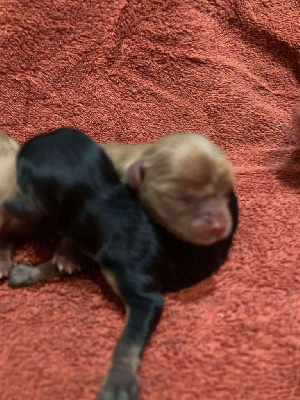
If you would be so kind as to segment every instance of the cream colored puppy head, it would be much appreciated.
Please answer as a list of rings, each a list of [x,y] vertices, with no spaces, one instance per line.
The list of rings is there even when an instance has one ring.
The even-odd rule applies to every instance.
[[[204,136],[190,133],[167,135],[151,145],[148,153],[129,168],[127,172],[127,182],[134,188],[139,190],[139,199],[154,220],[182,240],[198,245],[210,245],[228,237],[232,230],[232,219],[229,207],[229,200],[233,187],[234,175],[231,163],[220,150]]]

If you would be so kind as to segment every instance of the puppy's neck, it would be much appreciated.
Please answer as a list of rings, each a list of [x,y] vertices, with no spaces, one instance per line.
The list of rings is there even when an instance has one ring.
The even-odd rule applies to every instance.
[[[105,151],[112,160],[115,167],[122,181],[125,181],[127,171],[130,166],[137,161],[143,158],[149,151],[153,143],[133,144],[124,144],[112,142],[108,143],[101,145]]]

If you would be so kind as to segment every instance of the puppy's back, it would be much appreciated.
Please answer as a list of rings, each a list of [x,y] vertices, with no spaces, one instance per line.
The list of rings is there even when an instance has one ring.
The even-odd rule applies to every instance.
[[[134,270],[143,269],[151,265],[152,261],[159,253],[159,244],[157,240],[156,233],[145,212],[135,196],[125,183],[121,183],[111,161],[99,145],[83,133],[75,129],[67,128],[62,128],[50,133],[38,136],[27,142],[19,153],[18,162],[18,182],[22,195],[5,204],[7,209],[14,216],[36,221],[46,219],[52,221],[54,227],[61,235],[79,243],[84,250],[91,254],[95,254],[95,258],[112,268],[125,264],[131,265]]]
[[[20,185],[26,180],[26,176],[35,177],[38,181],[42,183],[56,182],[64,187],[64,190],[77,184],[84,182],[91,187],[97,186],[100,184],[102,188],[107,181],[114,183],[120,182],[118,178],[112,163],[103,150],[99,145],[86,135],[77,129],[64,127],[46,134],[39,135],[25,143],[19,154],[18,161],[18,182]]]
[[[61,128],[45,134],[38,135],[24,144],[19,154],[18,161],[18,167],[32,169],[40,169],[41,174],[47,175],[47,173],[61,177],[68,175],[75,175],[83,169],[90,160],[90,164],[98,154],[97,147],[91,139],[78,130],[70,128]]]

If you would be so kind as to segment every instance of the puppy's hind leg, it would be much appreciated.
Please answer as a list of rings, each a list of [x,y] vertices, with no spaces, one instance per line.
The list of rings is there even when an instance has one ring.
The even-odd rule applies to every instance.
[[[67,239],[63,239],[61,245],[55,253],[52,259],[35,267],[32,267],[26,264],[19,264],[11,270],[9,278],[9,286],[14,287],[27,286],[31,286],[39,282],[46,281],[59,276],[65,276],[67,271],[70,274],[81,269],[81,266],[84,266],[91,259],[81,251],[75,243]]]
[[[60,275],[59,271],[57,269],[56,265],[50,260],[46,262],[35,267],[30,266],[26,264],[19,264],[14,267],[11,271],[9,275],[9,286],[14,288],[18,287],[27,286],[31,286],[36,284],[39,282],[46,281]]]
[[[4,241],[0,239],[0,279],[7,277],[12,267],[12,253],[13,247],[12,243],[5,241]]]
[[[114,280],[113,288],[122,297],[126,304],[126,324],[113,356],[111,366],[103,382],[102,387],[98,395],[98,400],[137,400],[139,391],[139,384],[137,376],[137,371],[139,366],[142,353],[149,338],[159,320],[163,306],[163,298],[161,294],[157,292],[149,290],[145,290],[144,288],[151,278],[148,276],[136,276],[128,277],[128,274],[118,277],[110,271],[103,269],[104,274],[111,285]]]

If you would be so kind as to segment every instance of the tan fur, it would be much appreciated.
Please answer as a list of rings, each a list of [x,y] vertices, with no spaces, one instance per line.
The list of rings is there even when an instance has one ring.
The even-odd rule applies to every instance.
[[[129,168],[138,161],[141,165],[143,176],[138,188],[140,200],[153,219],[182,240],[202,245],[211,244],[220,238],[213,238],[204,228],[198,229],[197,235],[191,227],[197,224],[201,216],[217,210],[226,224],[225,232],[220,239],[226,238],[231,233],[232,223],[228,205],[228,194],[233,188],[234,175],[231,163],[216,145],[202,135],[189,133],[177,133],[167,135],[152,143],[137,145],[132,145],[111,143],[102,145],[113,161],[123,181],[127,181]]]
[[[105,278],[105,279],[110,286],[116,294],[120,296],[121,297],[119,292],[116,279],[112,272],[110,270],[106,269],[103,267],[101,270],[102,273]]]
[[[18,152],[19,148],[19,144],[6,133],[0,130],[0,157],[7,156],[10,154],[15,154]]]
[[[112,142],[110,143],[101,144],[105,151],[111,158],[118,173],[122,181],[126,181],[126,173],[129,167],[134,163],[145,156],[148,152],[152,150],[153,143],[133,144],[124,144]]]
[[[12,248],[11,237],[23,229],[23,224],[16,219],[11,217],[6,211],[3,206],[4,201],[11,197],[15,196],[17,192],[16,177],[16,157],[18,152],[19,146],[17,142],[11,138],[4,132],[0,131],[0,278],[7,276],[11,268],[12,260],[11,261]]]
[[[18,143],[11,138],[4,132],[0,131],[0,205],[9,197],[14,196],[17,191],[16,178],[16,158],[18,151],[19,147]]]

